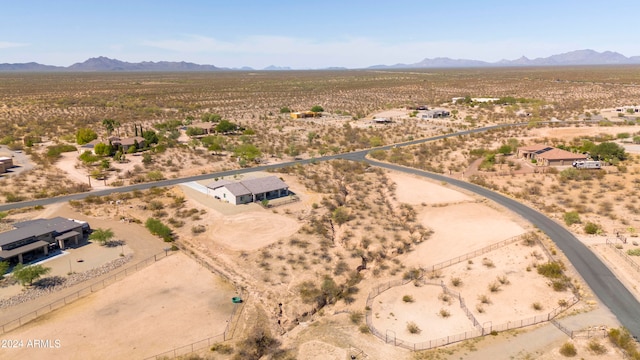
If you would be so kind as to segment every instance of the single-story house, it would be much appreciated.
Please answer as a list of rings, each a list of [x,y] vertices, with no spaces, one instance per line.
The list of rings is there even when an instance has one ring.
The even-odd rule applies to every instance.
[[[374,118],[373,121],[374,122],[378,124],[384,124],[393,122],[391,120],[391,119],[382,117],[384,118]]]
[[[103,142],[103,141],[96,139],[85,144],[80,147],[82,152],[87,151],[89,151],[95,154],[95,146],[99,143]]]
[[[208,193],[216,198],[226,201],[235,205],[261,201],[265,199],[269,200],[289,195],[288,185],[276,176],[267,176],[269,177],[257,178],[234,182],[224,179],[217,180],[207,185]]]
[[[140,149],[145,147],[145,139],[142,137],[138,136],[134,136],[134,137],[119,139],[121,138],[111,138],[110,140],[112,145],[117,147],[121,146],[123,152],[127,152],[131,146],[132,146],[137,143],[137,149]]]
[[[520,147],[517,150],[517,156],[523,158],[531,160],[536,159],[537,164],[545,166],[555,166],[570,165],[575,161],[584,160],[588,159],[587,155],[583,154],[574,153],[542,144],[538,144],[530,146]]]
[[[17,258],[18,263],[23,263],[26,258],[38,257],[42,253],[47,256],[50,248],[57,248],[64,249],[69,241],[73,241],[76,246],[79,242],[90,229],[88,223],[71,219],[56,217],[51,219],[35,219],[13,224],[15,229],[0,233],[0,261],[8,260]]]
[[[434,109],[436,110],[429,110],[422,114],[422,119],[428,119],[441,118],[450,116],[450,112],[446,110],[438,109]]]
[[[293,112],[290,114],[291,118],[296,119],[302,118],[317,117],[321,117],[323,113],[319,112],[307,111],[305,112]]]

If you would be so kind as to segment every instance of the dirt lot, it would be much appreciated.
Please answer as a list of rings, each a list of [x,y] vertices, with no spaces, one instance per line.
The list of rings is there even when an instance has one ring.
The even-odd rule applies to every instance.
[[[178,253],[160,261],[100,291],[39,319],[1,338],[18,339],[24,341],[24,348],[8,350],[4,349],[0,357],[5,358],[46,359],[102,359],[107,355],[112,358],[143,358],[194,342],[223,332],[232,309],[231,297],[235,295],[234,287],[183,255]],[[59,340],[59,348],[47,349],[29,348],[25,345],[29,339],[40,339]]]

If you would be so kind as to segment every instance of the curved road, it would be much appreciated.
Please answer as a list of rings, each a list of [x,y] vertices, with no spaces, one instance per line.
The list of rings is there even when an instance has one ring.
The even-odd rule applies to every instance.
[[[72,200],[78,200],[90,196],[101,196],[114,193],[177,185],[184,182],[197,181],[232,175],[280,168],[293,165],[338,159],[362,161],[374,166],[414,174],[450,184],[475,193],[499,204],[519,215],[540,229],[555,242],[595,294],[602,302],[634,336],[640,336],[640,303],[616,277],[608,267],[571,233],[562,226],[541,213],[512,199],[482,187],[469,183],[437,174],[391,164],[369,160],[365,158],[369,151],[378,149],[388,150],[394,147],[402,147],[445,138],[481,132],[504,127],[525,125],[525,123],[516,123],[479,128],[391,145],[370,149],[304,160],[215,173],[116,188],[52,198],[1,205],[0,211],[29,206],[44,205]]]

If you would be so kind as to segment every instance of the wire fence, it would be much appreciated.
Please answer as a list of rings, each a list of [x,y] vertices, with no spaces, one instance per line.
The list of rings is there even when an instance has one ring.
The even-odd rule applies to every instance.
[[[519,235],[490,245],[480,249],[445,261],[422,269],[421,270],[425,272],[433,272],[459,263],[476,257],[483,254],[490,252],[505,246],[513,243],[523,238],[523,235]]]
[[[607,239],[606,240],[606,244],[610,247],[616,252],[628,263],[637,271],[640,272],[640,265],[629,256],[622,250],[616,247],[616,243]]]
[[[424,272],[432,272],[456,264],[513,243],[523,237],[517,236],[452,259],[422,270],[418,278],[408,278],[385,282],[375,287],[370,291],[366,303],[366,313],[365,317],[367,326],[372,334],[385,342],[414,351],[426,350],[458,342],[504,331],[526,327],[553,320],[557,316],[580,301],[579,296],[574,296],[570,299],[565,301],[559,306],[548,313],[539,315],[525,319],[520,319],[496,325],[489,322],[490,326],[484,326],[479,323],[473,314],[467,307],[464,300],[460,294],[448,288],[442,281],[436,282],[424,280]],[[474,326],[476,330],[461,333],[417,343],[411,342],[397,338],[394,331],[388,330],[384,333],[375,327],[373,323],[373,313],[372,308],[374,300],[380,294],[393,287],[404,285],[414,280],[419,281],[423,284],[441,286],[444,292],[453,297],[458,298],[460,306]],[[553,259],[544,245],[540,242],[541,247],[548,253],[549,258]]]
[[[247,299],[242,288],[238,288],[238,297],[243,301],[239,303],[235,303],[232,310],[223,333],[212,336],[186,345],[181,346],[147,358],[144,360],[159,359],[172,359],[180,356],[184,356],[206,348],[210,348],[215,344],[224,342],[233,338],[243,309]],[[227,275],[223,273],[218,269],[214,267],[203,258],[188,248],[185,244],[175,243],[175,245],[199,264],[214,273],[228,279]]]
[[[241,303],[236,303],[234,306],[223,333],[194,342],[190,344],[181,346],[144,359],[146,360],[157,359],[155,360],[164,359],[172,359],[180,356],[184,356],[206,348],[210,348],[215,344],[224,342],[233,338],[240,315],[244,307],[245,301]],[[242,291],[239,296],[242,298]]]
[[[50,303],[26,314],[20,316],[15,319],[4,324],[0,325],[0,335],[6,333],[24,325],[29,322],[39,317],[69,304],[96,291],[103,289],[109,285],[128,276],[149,265],[170,255],[172,252],[163,251],[124,269],[119,271],[108,277],[83,288],[71,294]]]

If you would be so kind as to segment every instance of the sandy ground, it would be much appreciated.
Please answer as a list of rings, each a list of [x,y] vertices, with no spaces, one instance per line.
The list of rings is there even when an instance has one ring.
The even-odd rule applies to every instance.
[[[435,232],[428,240],[416,246],[415,250],[407,255],[405,265],[412,266],[427,267],[482,248],[498,242],[525,233],[525,229],[506,212],[497,210],[481,203],[470,203],[466,202],[446,206],[428,207],[419,212],[418,217],[423,225]]]
[[[454,203],[473,200],[473,198],[445,185],[441,185],[433,183],[409,174],[394,172],[389,172],[388,176],[396,185],[396,189],[395,193],[398,201],[404,203],[413,205],[426,204],[430,205],[437,204],[443,204]]]
[[[1,338],[23,340],[25,346],[19,349],[3,350],[0,358],[53,359],[143,358],[222,333],[233,306],[230,300],[235,293],[234,287],[194,262],[184,255],[177,253],[116,283],[97,293],[93,294],[6,335]],[[31,339],[59,340],[59,348],[27,348],[27,342]]]

